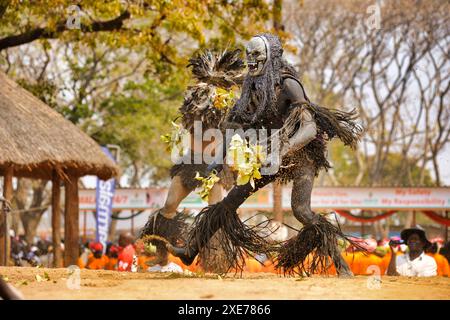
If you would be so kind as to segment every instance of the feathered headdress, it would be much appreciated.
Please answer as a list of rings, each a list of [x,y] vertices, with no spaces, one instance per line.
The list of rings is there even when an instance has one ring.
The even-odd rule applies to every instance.
[[[239,85],[243,82],[245,65],[240,56],[241,50],[238,49],[230,51],[226,50],[222,52],[214,52],[207,50],[195,56],[189,60],[188,67],[192,67],[192,72],[194,77],[198,82],[194,85],[190,86],[186,92],[183,104],[180,109],[183,127],[190,131],[192,128],[195,120],[203,122],[203,129],[214,128],[219,128],[226,115],[231,104],[234,104],[233,86]]]
[[[190,59],[189,62],[188,67],[192,67],[192,72],[195,78],[202,82],[224,88],[228,88],[234,85],[242,84],[243,79],[244,61],[240,58],[241,50],[237,49],[232,51],[225,50],[225,51],[217,53],[208,50]]]

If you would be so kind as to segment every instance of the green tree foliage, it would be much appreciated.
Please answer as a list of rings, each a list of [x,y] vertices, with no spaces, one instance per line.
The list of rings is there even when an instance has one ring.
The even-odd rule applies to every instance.
[[[125,168],[131,168],[131,185],[139,185],[139,179],[148,172],[154,181],[167,178],[168,174],[167,169],[171,166],[170,158],[164,152],[165,146],[160,139],[161,133],[170,130],[170,122],[177,117],[177,110],[182,100],[181,94],[183,87],[179,79],[171,79],[163,85],[153,80],[147,79],[143,84],[129,83],[123,92],[112,96],[101,104],[100,111],[103,120],[89,128],[91,136],[101,144],[113,143],[120,146],[125,152],[121,165]]]
[[[124,171],[130,170],[132,183],[138,186],[140,175],[149,174],[153,182],[166,177],[170,162],[159,139],[160,134],[170,131],[170,123],[177,115],[177,110],[182,102],[183,92],[190,79],[190,74],[186,67],[188,60],[195,51],[204,47],[216,47],[239,46],[240,41],[265,30],[265,22],[269,19],[271,8],[266,1],[256,0],[218,1],[172,0],[87,1],[57,0],[16,1],[10,0],[0,2],[0,63],[11,76],[94,138],[101,144],[118,144],[122,149]],[[41,63],[35,66],[36,72],[29,72],[30,65],[15,65],[15,61],[24,61],[29,55],[50,57],[54,64],[48,63],[40,70]]]

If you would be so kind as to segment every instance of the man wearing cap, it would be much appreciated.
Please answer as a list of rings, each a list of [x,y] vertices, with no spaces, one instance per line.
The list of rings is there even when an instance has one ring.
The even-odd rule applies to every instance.
[[[406,254],[398,256],[396,255],[393,247],[396,246],[390,241],[390,247],[392,254],[388,269],[386,274],[390,276],[415,276],[424,277],[437,275],[437,266],[434,259],[425,254],[424,250],[431,244],[427,239],[424,231],[417,228],[413,228],[409,229],[406,229],[401,232],[401,238],[406,244],[409,250]]]
[[[87,269],[98,270],[104,270],[109,260],[107,256],[103,254],[103,247],[102,243],[98,242],[94,242],[89,245],[92,255],[89,256],[88,261],[86,267]]]

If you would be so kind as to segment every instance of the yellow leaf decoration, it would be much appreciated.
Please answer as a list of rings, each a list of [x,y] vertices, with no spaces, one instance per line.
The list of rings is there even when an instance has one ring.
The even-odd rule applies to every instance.
[[[198,193],[203,201],[208,202],[209,196],[209,194],[215,183],[216,183],[221,179],[217,176],[217,172],[214,170],[207,176],[209,177],[201,177],[198,171],[196,174],[195,179],[202,182],[201,190]]]
[[[250,182],[251,186],[255,189],[255,179],[261,179],[262,177],[259,170],[266,157],[262,146],[258,145],[251,145],[246,141],[244,141],[237,133],[232,137],[227,154],[227,162],[233,170],[237,172],[238,174],[236,181],[237,185],[244,185]]]
[[[214,107],[218,109],[225,109],[230,108],[234,104],[235,96],[235,95],[232,89],[228,91],[222,88],[216,88],[214,98]]]
[[[157,250],[156,246],[150,243],[148,243],[144,245],[144,248],[145,252],[151,255],[154,254],[156,254]]]
[[[160,137],[162,141],[168,144],[167,149],[168,152],[171,153],[173,149],[178,150],[178,154],[180,157],[183,156],[184,152],[183,143],[184,139],[186,139],[189,134],[189,132],[180,125],[175,123],[176,122],[172,122],[173,129],[171,133],[163,135]]]

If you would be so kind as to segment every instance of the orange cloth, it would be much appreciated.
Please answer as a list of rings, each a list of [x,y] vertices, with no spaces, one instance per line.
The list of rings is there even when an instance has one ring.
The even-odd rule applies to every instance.
[[[333,262],[331,258],[332,257],[328,257],[324,267],[318,266],[318,270],[313,274],[320,275],[336,275],[337,273]],[[312,254],[308,255],[308,256],[306,260],[307,262],[308,268],[310,268],[312,258]]]
[[[391,257],[391,253],[390,251],[385,255],[383,257],[381,263],[381,267],[380,267],[382,276],[383,275],[385,275],[389,265]]]
[[[245,266],[244,271],[253,273],[262,272],[262,264],[255,259],[253,258],[247,258],[245,262]]]
[[[153,258],[144,255],[140,255],[138,258],[138,265],[141,270],[146,271],[149,267],[150,266],[145,263]]]
[[[191,265],[187,266],[185,266],[189,271],[194,272],[201,272],[203,271],[200,264],[198,262],[198,257],[197,255]]]
[[[325,272],[325,274],[332,275],[337,275],[337,273],[334,263],[331,263],[329,267]]]
[[[180,258],[176,257],[171,254],[169,254],[168,259],[169,262],[172,262],[176,264],[182,268],[183,269],[187,269],[187,266],[183,264]]]
[[[362,271],[364,275],[371,275],[373,274],[378,275],[382,275],[382,258],[372,253],[371,253],[364,257],[363,256],[361,267],[361,273]]]
[[[436,253],[437,254],[428,253],[427,254],[435,259],[437,266],[437,275],[440,276],[446,276],[450,277],[450,267],[448,262],[446,258],[440,254]]]
[[[80,256],[77,261],[77,265],[80,269],[84,269],[85,267],[85,265],[82,258]]]
[[[345,261],[346,261],[354,275],[360,275],[361,273],[361,256],[364,254],[361,252],[353,252],[355,253],[350,252],[346,252],[342,254]]]
[[[88,258],[86,265],[87,265],[91,264],[89,263],[93,261],[94,257],[93,253],[89,253]]]
[[[108,263],[109,259],[106,255],[102,255],[101,258],[94,258],[90,260],[86,266],[87,269],[96,270],[100,270],[105,269]]]
[[[109,258],[108,263],[106,265],[105,269],[108,270],[117,270],[118,258]]]
[[[261,272],[272,273],[277,273],[274,263],[270,260],[269,260],[265,261],[265,262]]]
[[[386,269],[389,263],[390,255],[383,258],[371,253],[366,253],[358,251],[353,253],[347,252],[343,254],[344,259],[347,263],[352,271],[354,275],[367,275],[378,274],[382,275]]]

